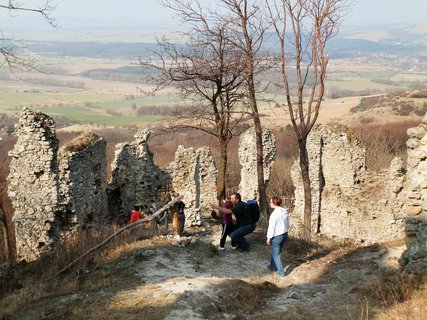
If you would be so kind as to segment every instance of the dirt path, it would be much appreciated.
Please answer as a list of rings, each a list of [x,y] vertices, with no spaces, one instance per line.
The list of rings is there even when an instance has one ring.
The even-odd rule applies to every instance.
[[[372,297],[372,284],[386,269],[397,268],[397,259],[403,250],[402,246],[386,249],[378,247],[360,248],[318,247],[314,250],[304,249],[298,252],[297,240],[291,240],[285,249],[284,261],[289,273],[285,278],[279,278],[268,270],[269,252],[265,244],[265,231],[258,230],[248,237],[254,248],[247,254],[231,249],[227,242],[225,251],[217,251],[220,231],[219,225],[191,230],[193,235],[180,240],[169,236],[158,236],[132,244],[132,249],[102,265],[98,265],[88,268],[78,280],[79,293],[52,295],[29,305],[11,318],[16,319],[77,319],[82,316],[86,319],[295,319],[360,319],[368,303],[371,307],[379,302]]]

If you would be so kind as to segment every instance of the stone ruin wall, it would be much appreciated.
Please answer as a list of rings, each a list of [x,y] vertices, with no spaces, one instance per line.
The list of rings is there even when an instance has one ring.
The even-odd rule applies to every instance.
[[[186,225],[201,225],[202,218],[207,218],[210,211],[209,203],[213,203],[217,202],[217,176],[218,172],[213,158],[209,148],[205,147],[194,150],[194,148],[186,148],[180,144],[176,150],[174,163],[172,164],[173,178],[172,184],[174,191],[183,196],[182,201],[185,203]]]
[[[55,225],[59,223],[57,214],[58,206],[58,195],[57,158],[58,142],[55,135],[55,125],[53,120],[47,115],[24,108],[16,129],[17,141],[13,149],[8,153],[11,158],[9,178],[8,193],[15,211],[13,218],[16,228],[15,232],[16,236],[17,259],[31,261],[37,259],[41,254],[50,250],[54,242]]]
[[[85,133],[58,150],[58,142],[55,134],[54,121],[43,113],[26,109],[22,114],[17,132],[18,141],[10,154],[12,158],[9,179],[9,193],[15,209],[14,219],[16,224],[18,259],[30,261],[36,259],[44,252],[48,251],[59,237],[76,228],[87,227],[94,223],[111,221],[114,214],[121,215],[121,223],[127,223],[128,215],[136,204],[148,206],[158,202],[159,189],[172,185],[173,189],[182,195],[186,206],[187,225],[200,225],[202,218],[209,216],[209,203],[216,202],[217,188],[217,170],[209,148],[196,149],[179,146],[175,156],[175,162],[164,170],[155,165],[147,143],[150,133],[147,129],[137,132],[134,142],[118,144],[112,167],[112,181],[108,185],[106,181],[106,141],[93,133]],[[267,180],[271,171],[270,165],[275,154],[274,139],[270,132],[265,132],[263,136],[266,163],[265,176]],[[240,148],[241,157],[245,154],[256,154],[253,132],[242,142],[244,146]],[[251,190],[246,193],[255,199],[256,180],[251,179],[249,174],[242,185],[251,186]],[[111,193],[119,188],[119,199],[117,208],[111,200]],[[243,166],[247,168],[255,163],[255,157],[251,157]]]
[[[407,144],[408,151],[407,156],[407,189],[408,199],[407,216],[405,222],[405,229],[407,250],[404,253],[399,261],[405,272],[410,273],[421,274],[427,272],[427,113],[418,127],[408,129],[407,133],[409,137]]]
[[[196,149],[179,146],[173,163],[165,170],[158,168],[155,164],[147,143],[150,133],[147,129],[137,132],[134,142],[118,144],[112,167],[112,181],[108,185],[106,181],[106,141],[93,133],[85,133],[58,150],[58,143],[55,133],[53,119],[39,112],[27,109],[23,112],[18,130],[18,141],[11,153],[12,159],[9,180],[9,193],[14,205],[19,260],[35,260],[44,252],[48,251],[59,237],[76,228],[88,227],[92,224],[114,220],[115,214],[122,223],[127,223],[128,215],[136,204],[148,206],[154,203],[159,205],[159,189],[172,185],[173,189],[182,195],[186,206],[187,225],[200,225],[202,218],[209,217],[209,203],[216,202],[217,188],[217,170],[209,148]],[[241,141],[240,157],[244,167],[242,189],[249,198],[257,198],[256,191],[257,183],[249,166],[256,165],[255,136],[252,128]],[[268,180],[276,150],[274,138],[269,131],[263,133],[265,169],[265,178]],[[119,201],[111,201],[111,193],[115,190],[119,190]]]
[[[403,227],[405,212],[406,194],[403,189],[405,181],[404,169],[402,160],[398,158],[394,159],[389,169],[379,173],[367,172],[365,164],[365,149],[346,127],[334,124],[316,126],[310,134],[307,144],[310,163],[310,172],[312,195],[312,234],[320,233],[332,238],[352,241],[367,244],[392,240],[403,236]],[[304,198],[302,180],[298,160],[292,167],[291,176],[296,187],[295,194],[295,220],[297,228],[302,225],[303,218]]]
[[[102,138],[91,132],[86,132],[70,142],[59,150],[58,156],[59,178],[59,202],[62,214],[67,221],[70,221],[71,225],[82,227],[97,223],[104,222],[107,216],[106,179],[106,141]]]
[[[116,147],[116,157],[112,165],[113,177],[111,185],[106,187],[105,140],[93,134],[87,134],[88,143],[78,150],[69,150],[70,146],[63,147],[59,152],[53,119],[39,112],[25,108],[17,126],[17,142],[10,154],[11,160],[8,192],[15,210],[14,219],[16,230],[18,260],[34,260],[52,247],[61,232],[66,231],[75,223],[79,225],[92,222],[95,216],[101,218],[107,204],[105,189],[126,185],[123,191],[123,210],[130,211],[135,202],[155,202],[158,188],[172,182],[174,190],[183,195],[187,208],[187,224],[200,224],[201,214],[211,201],[216,201],[216,167],[208,148],[195,149],[179,147],[169,173],[155,166],[147,141],[150,133],[146,130],[137,133],[134,142],[121,144]],[[427,114],[421,125],[408,130],[408,171],[405,175],[402,161],[397,158],[393,160],[390,168],[379,173],[367,172],[365,166],[365,150],[346,128],[337,125],[317,126],[309,137],[308,148],[310,157],[313,198],[313,232],[319,232],[330,237],[368,243],[392,240],[402,236],[402,231],[406,231],[408,248],[400,262],[407,272],[425,272],[427,264],[426,234],[427,190]],[[250,167],[255,168],[255,142],[253,134],[249,132],[241,140],[238,157],[242,163],[242,180],[239,191],[248,197],[256,198],[256,171],[251,171]],[[297,161],[291,172],[296,188],[295,212],[301,213],[293,219],[296,226],[302,221],[303,197],[299,168]],[[266,165],[265,174],[267,180],[275,153],[274,140],[270,132],[263,135]],[[406,228],[402,227],[407,213]]]
[[[255,130],[252,126],[240,137],[238,153],[240,163],[242,167],[241,172],[241,178],[238,191],[242,195],[242,200],[257,199],[259,198],[258,191],[258,184],[256,158],[257,156]],[[272,167],[276,154],[276,150],[275,139],[270,130],[264,130],[262,135],[264,174],[264,180],[266,183],[266,187],[270,176]]]
[[[135,205],[140,205],[149,208],[152,203],[158,203],[158,190],[172,182],[169,174],[155,165],[152,154],[148,146],[148,140],[151,134],[149,130],[145,129],[137,132],[134,136],[135,140],[129,143],[123,143],[116,145],[115,157],[111,165],[112,175],[112,180],[108,190],[120,190],[120,194],[119,215],[121,215],[119,219],[122,223],[127,223],[131,211]],[[110,202],[110,211],[115,212],[114,203]]]

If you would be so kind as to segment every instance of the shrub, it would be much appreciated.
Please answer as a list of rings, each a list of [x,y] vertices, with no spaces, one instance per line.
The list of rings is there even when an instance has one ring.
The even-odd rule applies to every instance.
[[[417,91],[416,91],[410,94],[409,97],[412,98],[427,98],[427,89],[422,89]]]
[[[352,128],[359,139],[366,148],[367,166],[369,170],[378,171],[385,168],[388,168],[393,158],[399,156],[406,161],[406,142],[408,138],[406,133],[407,129],[418,125],[420,121],[412,120],[398,122],[383,124],[373,124],[356,126]]]
[[[422,106],[414,109],[413,111],[416,115],[420,116],[424,116],[427,112],[427,104],[425,101]]]

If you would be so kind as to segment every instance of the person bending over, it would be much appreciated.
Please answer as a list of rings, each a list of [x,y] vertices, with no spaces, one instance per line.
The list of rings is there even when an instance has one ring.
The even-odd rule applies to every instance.
[[[232,213],[236,220],[236,229],[230,235],[232,239],[237,245],[237,246],[241,251],[245,252],[250,251],[251,247],[249,243],[244,237],[254,231],[255,227],[252,222],[250,214],[245,205],[241,200],[241,197],[239,193],[235,193],[230,196],[231,203],[233,206],[231,209],[225,208],[213,203],[210,204],[211,208],[219,211],[226,214]]]

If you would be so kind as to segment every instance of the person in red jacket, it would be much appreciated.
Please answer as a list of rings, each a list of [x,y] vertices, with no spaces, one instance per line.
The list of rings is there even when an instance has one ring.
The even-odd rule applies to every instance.
[[[129,223],[133,223],[141,219],[141,215],[140,208],[139,206],[134,206],[134,210],[132,210],[132,212]]]

